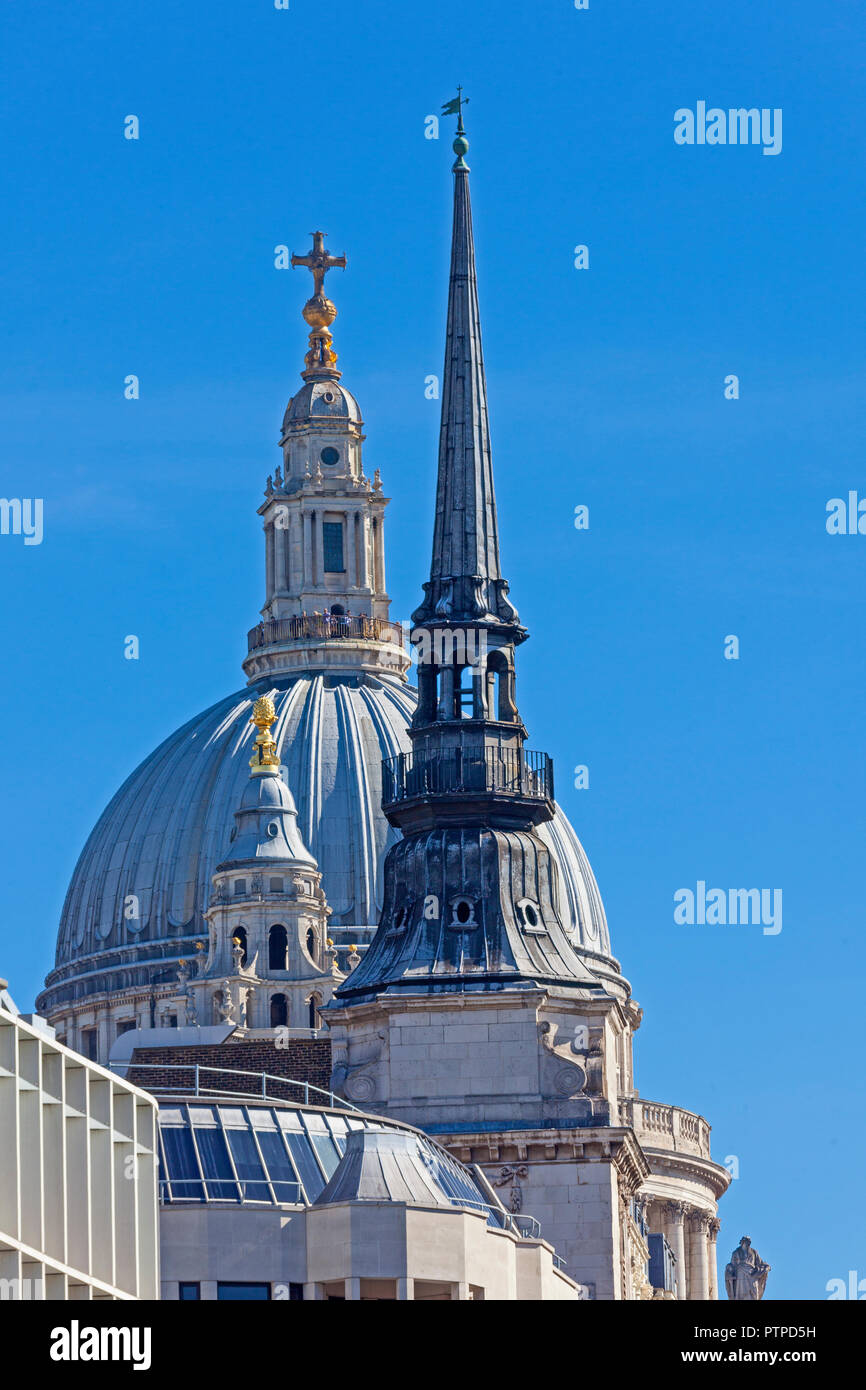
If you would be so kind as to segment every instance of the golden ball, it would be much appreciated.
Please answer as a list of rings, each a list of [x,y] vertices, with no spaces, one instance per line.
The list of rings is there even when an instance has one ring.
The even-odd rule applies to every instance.
[[[314,328],[328,328],[334,321],[337,315],[337,309],[333,302],[324,296],[320,295],[309,299],[302,310],[303,316],[308,325]]]

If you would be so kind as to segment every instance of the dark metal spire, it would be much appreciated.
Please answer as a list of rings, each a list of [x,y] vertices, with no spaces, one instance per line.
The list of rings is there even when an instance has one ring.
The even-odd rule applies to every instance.
[[[458,132],[454,144],[454,208],[434,534],[430,580],[425,586],[425,600],[413,616],[416,624],[444,618],[452,622],[485,620],[516,624],[518,615],[506,598],[508,586],[501,577],[485,371],[483,357],[468,171],[464,157],[470,145],[463,131],[462,94],[444,110],[458,113]]]
[[[602,988],[575,951],[560,914],[556,863],[535,828],[555,815],[552,767],[549,756],[524,749],[526,733],[516,706],[514,647],[527,636],[506,596],[508,587],[501,577],[469,194],[462,118],[454,145],[454,221],[432,572],[411,638],[418,655],[418,701],[410,730],[412,749],[383,763],[383,810],[402,838],[390,848],[384,867],[383,910],[376,936],[357,968],[338,988],[337,1001],[364,1002],[383,992],[411,994],[535,988],[552,984],[591,991]],[[447,108],[461,117],[462,96]]]

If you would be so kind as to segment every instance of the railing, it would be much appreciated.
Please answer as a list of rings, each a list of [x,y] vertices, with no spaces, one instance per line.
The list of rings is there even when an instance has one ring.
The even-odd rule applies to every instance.
[[[415,797],[432,796],[461,792],[486,792],[522,797],[553,800],[553,764],[547,753],[489,748],[478,752],[460,749],[449,750],[434,754],[417,756],[413,753],[402,753],[383,761],[383,804],[389,804]]]
[[[248,651],[252,652],[260,648],[279,643],[312,639],[329,640],[364,640],[386,642],[403,647],[403,633],[400,625],[383,619],[352,615],[304,614],[260,623],[248,632]]]
[[[290,1101],[326,1108],[348,1110],[358,1113],[365,1113],[333,1092],[317,1087],[311,1083],[254,1071],[207,1066],[199,1063],[146,1063],[130,1060],[108,1064],[111,1070],[116,1071],[132,1084],[140,1084],[142,1088],[159,1095],[177,1095],[186,1097],[218,1099],[230,1098]],[[174,1086],[166,1084],[156,1077],[152,1086],[136,1080],[139,1072],[184,1072],[191,1077],[191,1083]],[[218,1079],[223,1078],[251,1078],[253,1084],[242,1089],[236,1089]],[[219,1083],[210,1087],[202,1081],[203,1074],[216,1075]],[[302,1101],[284,1093],[289,1087],[303,1097]],[[311,1099],[311,1094],[325,1098],[324,1102]]]
[[[710,1158],[710,1124],[699,1115],[677,1107],[631,1098],[622,1103],[638,1136],[643,1137],[647,1145],[694,1154],[706,1158]]]
[[[539,1239],[541,1236],[541,1226],[539,1221],[534,1217],[527,1215],[514,1215],[512,1218],[515,1227],[519,1235],[524,1239]]]

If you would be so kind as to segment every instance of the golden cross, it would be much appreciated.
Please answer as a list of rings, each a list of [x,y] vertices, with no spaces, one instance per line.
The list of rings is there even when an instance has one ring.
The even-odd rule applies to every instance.
[[[326,234],[321,231],[316,231],[311,234],[313,238],[313,246],[311,252],[305,256],[297,256],[292,253],[291,266],[304,266],[309,268],[314,278],[314,295],[320,297],[323,293],[324,278],[328,270],[335,266],[345,268],[347,263],[345,255],[341,256],[331,256],[324,247],[324,238]]]

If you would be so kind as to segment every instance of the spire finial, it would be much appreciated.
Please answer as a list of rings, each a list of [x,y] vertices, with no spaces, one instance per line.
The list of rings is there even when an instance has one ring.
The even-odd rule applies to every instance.
[[[271,732],[271,725],[276,721],[276,710],[273,700],[268,696],[261,696],[254,702],[252,717],[249,722],[255,724],[258,731],[255,739],[253,756],[250,760],[251,776],[272,775],[279,770],[280,764],[275,741]]]
[[[325,232],[315,230],[312,234],[313,244],[311,251],[305,256],[291,255],[292,267],[303,266],[310,270],[314,279],[314,294],[306,303],[302,312],[305,320],[312,329],[309,338],[309,349],[305,357],[306,370],[301,374],[305,380],[318,378],[339,379],[341,374],[336,368],[337,355],[332,349],[332,336],[329,330],[337,315],[336,305],[323,293],[324,276],[334,266],[345,268],[347,263],[346,256],[332,256],[326,250],[324,244]]]
[[[458,118],[457,133],[452,147],[457,157],[452,170],[470,170],[464,158],[469,148],[469,142],[465,135],[463,121],[463,106],[468,103],[469,99],[462,96],[463,90],[462,86],[458,84],[457,97],[444,104],[442,108],[443,115],[457,114]]]

